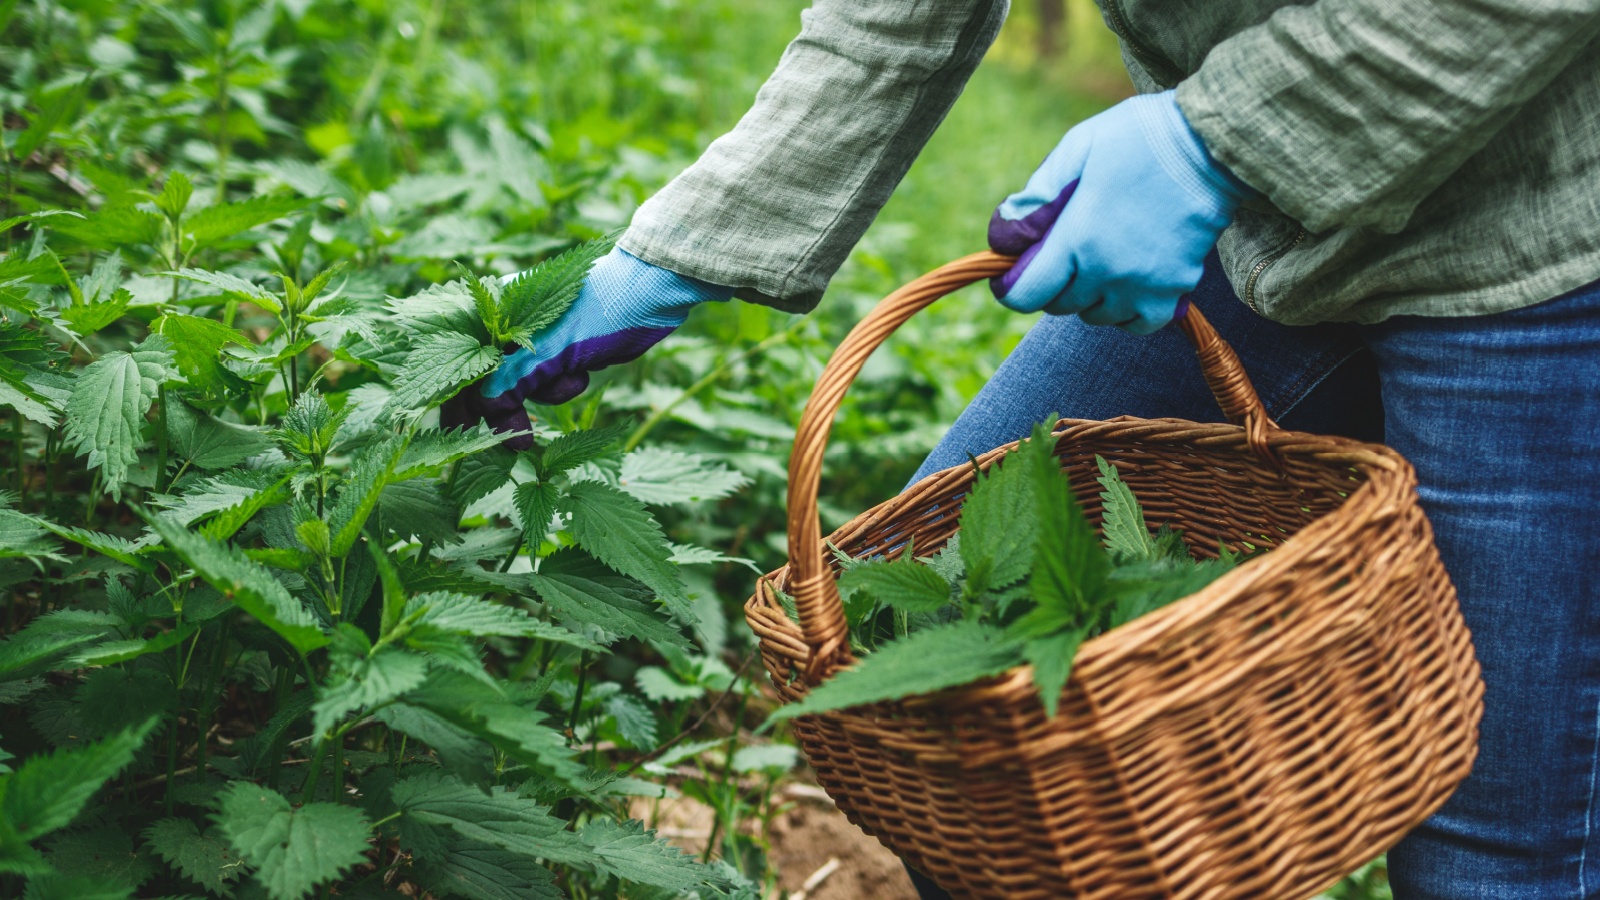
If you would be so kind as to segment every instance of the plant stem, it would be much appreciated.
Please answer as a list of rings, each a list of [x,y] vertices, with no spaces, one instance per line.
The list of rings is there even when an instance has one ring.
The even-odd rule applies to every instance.
[[[158,431],[157,440],[158,463],[156,474],[156,488],[158,493],[164,493],[171,483],[165,480],[168,462],[169,442],[167,416],[167,397],[165,384],[158,385],[158,416],[157,427]]]
[[[573,705],[569,717],[567,728],[569,736],[575,734],[585,693],[587,672],[587,666],[589,655],[587,650],[580,652],[579,661],[578,678]]]
[[[320,779],[322,761],[328,748],[329,737],[324,737],[318,741],[309,766],[300,802],[304,804],[314,800],[317,784]]]
[[[334,803],[344,803],[345,786],[343,733],[342,729],[336,733],[333,750],[334,798]]]

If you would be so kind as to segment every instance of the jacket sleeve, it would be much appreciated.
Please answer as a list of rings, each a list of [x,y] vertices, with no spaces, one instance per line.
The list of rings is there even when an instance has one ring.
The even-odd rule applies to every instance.
[[[1220,43],[1177,89],[1180,108],[1217,158],[1286,213],[1317,233],[1336,227],[1366,226],[1387,234],[1403,229],[1416,206],[1510,121],[1518,109],[1591,44],[1600,30],[1600,0],[1320,0],[1278,10],[1271,18]]]
[[[700,159],[639,208],[619,243],[639,258],[684,275],[736,288],[736,296],[793,311],[809,311],[945,115],[992,42],[1007,11],[1008,0],[819,0],[802,15],[802,29],[733,131],[713,142]]]

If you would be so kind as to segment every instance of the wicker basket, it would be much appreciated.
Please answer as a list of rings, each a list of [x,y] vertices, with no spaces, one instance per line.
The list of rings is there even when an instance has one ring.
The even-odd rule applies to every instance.
[[[1056,719],[1046,719],[1026,666],[977,684],[901,701],[796,719],[792,727],[820,782],[852,821],[959,898],[1261,898],[1292,900],[1313,895],[1385,849],[1438,808],[1471,769],[1483,692],[1467,631],[1417,498],[1412,467],[1387,447],[1280,430],[1268,417],[1237,358],[1196,310],[1181,319],[1230,425],[1127,418],[1059,423],[1057,453],[1079,497],[1096,498],[1094,455],[1113,461],[1154,523],[1180,526],[1197,554],[1225,543],[1274,547],[1200,592],[1082,645]],[[820,376],[797,433],[788,486],[789,565],[764,578],[745,609],[772,681],[787,703],[852,662],[834,565],[820,538],[817,497],[823,451],[841,398],[869,354],[911,315],[956,288],[1003,271],[1012,260],[984,252],[952,263],[893,293],[853,330]],[[972,481],[972,466],[962,465],[931,476],[841,528],[828,539],[852,556],[894,555],[910,537],[920,556],[938,548],[960,525],[953,513]],[[792,594],[800,622],[788,618],[773,588]],[[986,465],[1007,447],[979,458]]]

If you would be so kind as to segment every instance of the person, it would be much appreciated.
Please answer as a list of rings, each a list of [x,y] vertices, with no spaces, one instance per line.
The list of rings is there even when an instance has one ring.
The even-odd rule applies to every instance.
[[[1477,766],[1443,809],[1391,850],[1388,869],[1395,898],[1575,898],[1600,895],[1600,505],[1600,0],[1209,0],[1099,0],[1139,94],[1072,128],[1033,176],[993,213],[990,245],[1020,260],[991,286],[1006,308],[1046,312],[925,462],[920,476],[1021,436],[1043,415],[1218,418],[1190,353],[1168,323],[1180,298],[1192,294],[1240,353],[1272,413],[1289,428],[1383,439],[1416,465],[1423,503],[1473,636],[1487,690]],[[819,0],[740,123],[638,210],[615,251],[596,264],[576,304],[538,343],[539,353],[518,352],[450,413],[461,421],[483,416],[501,430],[526,425],[523,399],[559,404],[583,391],[590,371],[634,358],[679,325],[694,305],[736,297],[792,311],[808,311],[977,67],[1006,14],[1006,0]]]

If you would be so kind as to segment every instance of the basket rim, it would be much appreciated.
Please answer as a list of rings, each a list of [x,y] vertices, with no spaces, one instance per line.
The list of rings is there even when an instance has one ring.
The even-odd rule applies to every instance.
[[[1253,583],[1292,567],[1319,547],[1318,536],[1371,501],[1382,490],[1393,495],[1378,502],[1373,517],[1396,504],[1416,503],[1414,470],[1393,448],[1344,437],[1278,430],[1267,436],[1268,445],[1277,453],[1331,466],[1344,465],[1361,471],[1365,478],[1337,507],[1313,519],[1264,554],[1244,562],[1196,592],[1085,641],[1078,650],[1066,690],[1082,689],[1081,676],[1107,669],[1145,651],[1164,636],[1213,615],[1245,593]],[[1244,427],[1225,423],[1199,423],[1181,419],[1124,416],[1108,420],[1059,419],[1051,429],[1057,441],[1092,439],[1113,428],[1116,438],[1152,445],[1191,446],[1208,450],[1230,450],[1254,456]],[[1032,688],[1033,664],[1021,663],[1000,674],[973,682],[894,700],[814,714],[880,728],[885,713],[983,705]],[[787,588],[790,562],[756,578],[756,591],[745,604],[746,616],[761,615],[771,627],[787,632],[803,645],[801,629],[769,595],[769,587]],[[824,538],[828,542],[861,520],[882,515],[918,487],[971,467],[971,461],[936,472],[854,517]],[[1094,725],[1102,735],[1120,733],[1167,711],[1174,703],[1141,706],[1136,715],[1107,716]],[[1231,677],[1209,679],[1208,690],[1185,697],[1185,706],[1222,691],[1249,673],[1243,667]],[[822,677],[813,683],[802,673],[797,680],[814,688],[854,662],[850,657],[824,666]],[[992,449],[974,458],[983,470],[1021,441],[1014,441]]]

